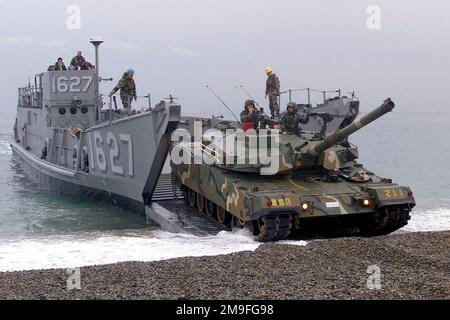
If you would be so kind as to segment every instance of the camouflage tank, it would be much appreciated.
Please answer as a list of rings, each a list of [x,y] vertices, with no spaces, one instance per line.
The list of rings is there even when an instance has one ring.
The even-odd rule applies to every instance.
[[[202,138],[189,141],[184,138],[174,143],[172,154],[172,171],[176,182],[181,189],[188,205],[196,207],[206,215],[231,228],[236,227],[248,227],[259,241],[274,241],[307,236],[311,233],[328,236],[370,236],[387,234],[405,226],[410,218],[410,212],[415,205],[415,200],[409,187],[393,183],[391,179],[383,178],[368,170],[356,161],[358,157],[358,148],[349,143],[347,138],[353,133],[393,110],[396,105],[388,98],[382,105],[359,119],[332,132],[324,130],[313,132],[303,132],[299,135],[285,134],[278,134],[278,130],[269,128],[264,134],[276,136],[277,145],[275,150],[269,143],[265,146],[259,142],[252,145],[246,140],[246,163],[236,164],[235,156],[213,146],[211,137],[206,133],[208,128],[224,132],[242,127],[238,122],[216,121],[202,121]],[[271,154],[277,151],[272,159],[278,159],[279,163],[275,170],[269,170],[268,161],[251,161],[250,151],[253,146],[259,152],[265,148]],[[182,154],[190,163],[175,163],[173,155]],[[224,152],[226,161],[210,161],[218,158],[219,152]],[[202,151],[201,160],[198,155],[198,150]],[[262,134],[260,129],[256,134]]]

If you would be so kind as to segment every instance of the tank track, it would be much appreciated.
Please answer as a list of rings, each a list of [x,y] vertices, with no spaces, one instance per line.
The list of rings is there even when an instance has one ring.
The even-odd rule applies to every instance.
[[[283,215],[272,215],[263,217],[258,221],[253,221],[251,230],[258,241],[267,242],[285,240],[290,236],[293,227],[291,215]]]
[[[406,207],[391,207],[387,206],[389,207],[380,208],[375,221],[375,226],[372,230],[368,231],[367,235],[371,236],[382,235],[386,235],[395,231],[407,225],[409,220],[411,219],[410,213],[410,209]]]
[[[356,219],[352,221],[346,220],[347,216],[341,217],[344,219],[335,218],[334,222],[330,227],[330,222],[323,228],[316,229],[315,233],[309,234],[309,237],[329,238],[338,237],[370,237],[390,234],[391,233],[407,225],[410,218],[410,210],[408,207],[400,206],[390,206],[386,207],[380,208],[373,215],[365,217],[361,216],[357,217],[362,219]],[[300,233],[304,232],[305,230],[301,228]]]

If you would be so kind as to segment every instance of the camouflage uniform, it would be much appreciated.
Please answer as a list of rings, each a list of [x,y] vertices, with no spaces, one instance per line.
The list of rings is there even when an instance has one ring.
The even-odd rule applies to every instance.
[[[280,94],[280,83],[279,79],[276,75],[276,74],[273,73],[268,76],[268,78],[266,82],[266,95],[269,96],[269,105],[272,116],[278,115],[279,111],[278,98]]]
[[[307,115],[305,116],[298,113],[296,105],[295,106],[295,110],[294,112],[290,112],[288,111],[283,114],[282,119],[281,132],[291,134],[300,135],[301,133],[301,129],[299,126],[300,123],[304,124],[308,123],[309,119]],[[290,104],[289,106],[294,106]]]
[[[255,123],[255,127],[257,127],[257,123],[259,118],[260,112],[261,111],[256,110],[252,111],[254,112],[250,114],[247,109],[245,110],[243,110],[240,115],[241,122],[253,122]]]
[[[112,89],[111,95],[112,95],[119,90],[120,90],[120,95],[122,103],[125,109],[131,108],[131,104],[133,97],[135,100],[137,99],[136,86],[135,82],[133,78],[129,79],[127,79],[127,74],[126,72],[113,90]]]
[[[249,122],[251,121],[251,117],[249,116],[249,112],[246,110],[248,109],[244,110],[240,113],[240,120],[242,123]]]
[[[247,100],[245,103],[245,109],[241,112],[240,117],[242,123],[254,122],[254,128],[256,129],[258,128],[258,124],[261,113],[260,111],[255,108],[253,112],[250,114],[247,108],[251,105],[255,106],[255,102],[252,100]]]
[[[84,57],[82,56],[75,56],[71,61],[71,66],[78,70],[87,70],[89,69],[86,61]]]
[[[56,62],[54,66],[54,70],[57,71],[67,71],[67,69],[64,63],[59,64],[59,62]]]

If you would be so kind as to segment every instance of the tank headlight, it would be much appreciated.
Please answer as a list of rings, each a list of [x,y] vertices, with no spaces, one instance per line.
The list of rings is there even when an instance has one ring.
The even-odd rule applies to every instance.
[[[301,205],[300,206],[303,212],[306,213],[312,213],[313,211],[313,203],[311,202],[301,202]]]
[[[367,198],[363,198],[365,199],[360,199],[359,202],[360,206],[365,207],[373,207],[375,203],[373,199]]]

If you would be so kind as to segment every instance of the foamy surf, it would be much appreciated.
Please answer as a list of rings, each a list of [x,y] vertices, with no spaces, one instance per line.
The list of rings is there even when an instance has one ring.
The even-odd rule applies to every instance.
[[[239,230],[231,232],[223,231],[214,236],[200,237],[188,234],[173,233],[151,230],[152,231],[125,232],[121,234],[116,233],[104,234],[84,233],[80,234],[55,236],[48,236],[40,238],[30,238],[19,240],[8,240],[0,242],[0,271],[16,271],[61,268],[69,268],[129,261],[136,261],[149,262],[184,257],[215,256],[244,251],[254,251],[262,244],[254,239],[248,230]],[[292,245],[306,245],[305,241],[283,241],[282,243]]]
[[[413,210],[411,214],[411,219],[408,224],[408,225],[401,229],[401,231],[408,232],[418,232],[437,231],[441,231],[450,230],[450,209],[444,208],[436,208],[438,209],[426,210]]]
[[[10,141],[5,139],[0,138],[0,156],[8,156],[12,155],[12,150],[10,146]]]
[[[0,245],[0,271],[10,271],[78,267],[92,265],[107,264],[128,261],[153,261],[192,256],[210,256],[226,254],[242,251],[255,251],[261,243],[254,241],[250,234],[245,231],[227,232],[220,232],[217,236],[199,237],[187,234],[177,234],[160,231],[150,231],[134,234],[121,235],[113,234],[82,234],[58,236],[49,236],[42,238],[3,241]]]

